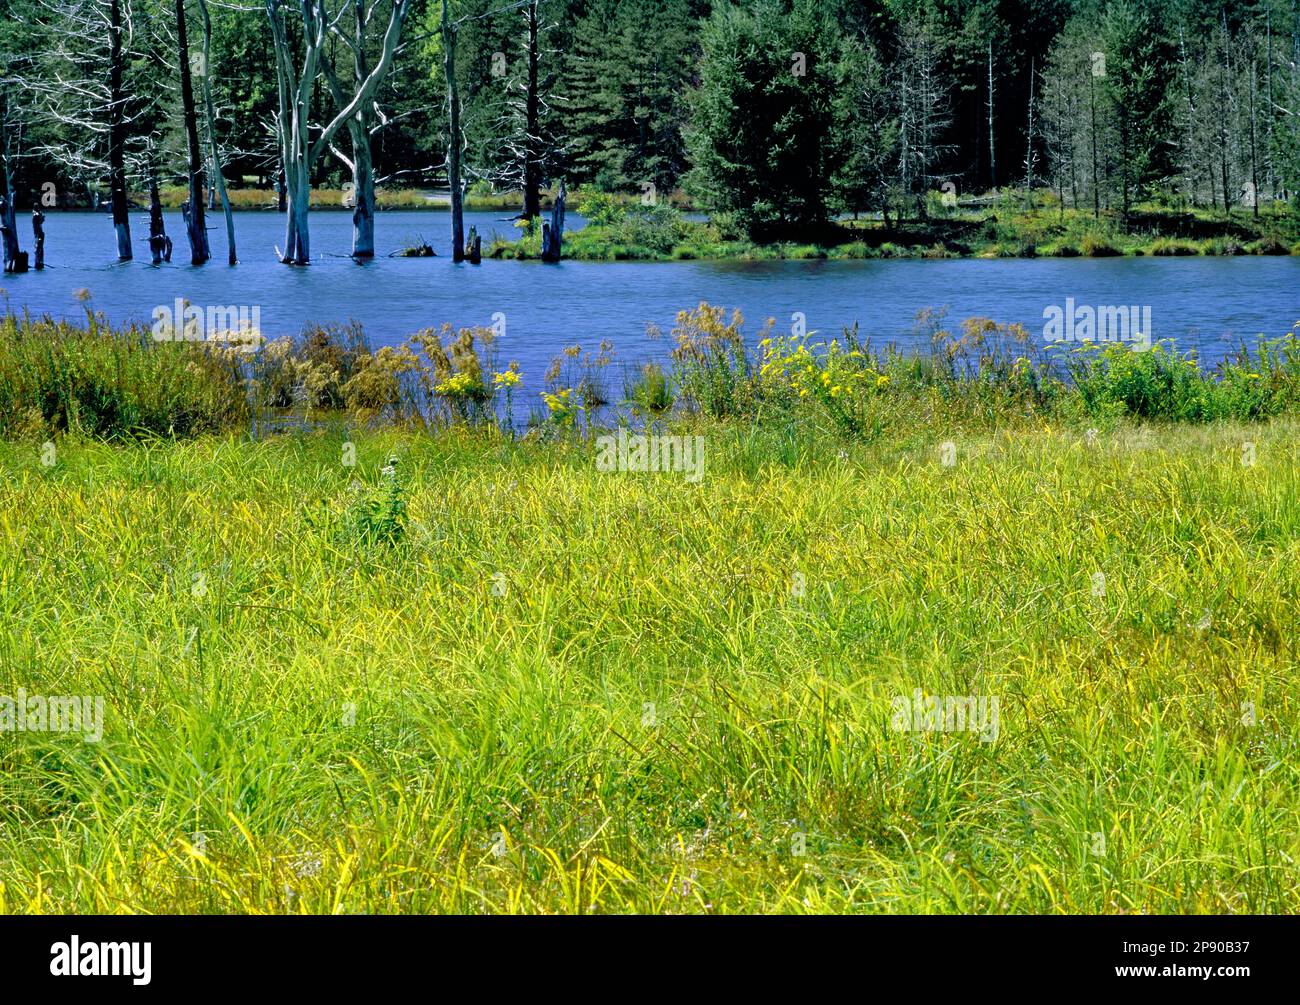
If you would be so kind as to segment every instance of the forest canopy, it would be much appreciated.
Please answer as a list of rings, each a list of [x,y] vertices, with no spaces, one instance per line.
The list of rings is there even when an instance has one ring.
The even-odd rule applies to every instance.
[[[923,215],[934,193],[976,193],[1007,187],[1051,189],[1065,206],[1128,215],[1137,202],[1155,199],[1230,210],[1295,199],[1300,189],[1300,10],[1292,0],[571,0],[262,0],[8,0],[0,34],[0,151],[9,206],[78,206],[137,197],[151,186],[189,186],[195,206],[212,184],[287,193],[291,204],[316,187],[343,189],[369,214],[375,185],[446,189],[453,174],[462,193],[519,193],[526,217],[537,216],[541,193],[560,184],[649,198],[674,192],[752,236],[809,230],[842,213]]]

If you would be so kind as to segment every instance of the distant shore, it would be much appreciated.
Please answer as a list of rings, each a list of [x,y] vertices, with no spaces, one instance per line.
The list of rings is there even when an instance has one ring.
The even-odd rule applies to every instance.
[[[920,218],[885,220],[878,214],[839,219],[811,228],[794,228],[759,239],[729,229],[726,219],[693,220],[666,206],[609,205],[598,196],[589,212],[577,201],[588,221],[583,230],[565,235],[564,258],[589,261],[760,260],[816,260],[1085,257],[1300,255],[1300,215],[1283,203],[1253,214],[1246,208],[1227,213],[1200,208],[1136,207],[1125,221],[1118,211],[1063,209],[1038,195],[1034,201],[1010,192],[995,201],[984,200],[949,209],[942,206]],[[535,231],[513,241],[499,239],[487,250],[490,257],[524,259],[540,258],[540,237]]]

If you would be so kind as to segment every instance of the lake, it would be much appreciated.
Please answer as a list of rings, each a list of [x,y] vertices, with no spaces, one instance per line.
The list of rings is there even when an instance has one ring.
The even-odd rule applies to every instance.
[[[312,214],[311,233],[315,263],[304,269],[278,264],[273,248],[283,243],[283,218],[275,212],[236,213],[240,266],[227,267],[224,222],[220,213],[209,215],[214,261],[199,269],[188,265],[180,213],[167,213],[167,230],[177,244],[172,265],[149,265],[146,213],[131,214],[138,260],[117,264],[110,217],[103,213],[50,211],[46,217],[46,271],[2,278],[11,308],[78,319],[84,312],[73,291],[89,288],[92,306],[115,322],[150,322],[153,309],[183,296],[194,304],[259,306],[263,333],[269,338],[296,333],[306,321],[361,321],[375,346],[395,343],[423,327],[487,325],[498,311],[507,318],[499,361],[519,360],[532,401],[550,360],[565,346],[578,343],[593,351],[603,338],[614,343],[617,360],[627,363],[667,357],[670,340],[651,341],[645,334],[648,322],[668,332],[677,311],[704,302],[742,309],[751,336],[770,315],[787,331],[794,312],[805,314],[807,328],[831,337],[856,321],[874,345],[924,349],[929,343],[914,330],[918,310],[947,308],[950,327],[969,315],[1023,323],[1037,338],[1043,330],[1045,308],[1075,304],[1149,306],[1154,339],[1174,339],[1181,350],[1197,349],[1208,366],[1238,344],[1283,336],[1300,317],[1300,257],[1166,258],[615,263],[486,261],[480,266],[451,263],[448,213],[408,211],[379,213],[376,223],[377,258],[361,266],[350,259],[351,214],[335,210]],[[466,230],[476,224],[486,247],[493,234],[515,234],[506,211],[466,213]],[[388,254],[420,239],[432,244],[439,258],[387,258]],[[19,218],[22,246],[31,251],[30,223]],[[568,229],[581,228],[582,217],[570,214]]]

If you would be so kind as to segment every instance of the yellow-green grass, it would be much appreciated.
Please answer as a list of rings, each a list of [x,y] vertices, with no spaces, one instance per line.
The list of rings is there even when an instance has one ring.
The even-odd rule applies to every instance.
[[[376,206],[381,210],[448,210],[449,202],[446,197],[432,195],[427,189],[381,187],[376,190]],[[230,188],[227,193],[233,210],[275,210],[278,206],[278,192],[272,188]],[[517,192],[468,195],[464,207],[470,210],[519,209],[522,205],[522,194]],[[312,209],[352,209],[352,192],[339,188],[314,188],[309,195]],[[186,186],[165,186],[160,188],[160,202],[166,209],[179,209],[189,196]],[[148,205],[148,193],[132,193],[133,200],[142,205]],[[215,212],[219,214],[222,208],[218,205]]]
[[[597,473],[593,444],[519,442],[459,429],[428,436],[391,431],[356,436],[357,467],[346,467],[342,432],[114,445],[62,440],[49,467],[38,443],[0,443],[1,694],[104,695],[108,713],[101,743],[59,733],[0,733],[0,910],[14,912],[518,912],[1275,912],[1300,910],[1296,615],[1300,560],[1295,420],[1255,425],[1042,427],[963,435],[925,426],[871,445],[845,443],[795,427],[695,426],[706,447],[705,476]],[[891,729],[892,701],[919,688],[932,695],[998,697],[999,737]],[[361,543],[335,518],[382,488],[390,455],[407,509],[405,537],[395,545]],[[953,439],[954,464],[942,464],[942,440]]]

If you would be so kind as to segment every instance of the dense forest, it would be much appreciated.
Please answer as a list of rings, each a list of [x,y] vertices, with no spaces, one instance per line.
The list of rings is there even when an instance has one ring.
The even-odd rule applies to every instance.
[[[1152,200],[1247,213],[1300,193],[1300,6],[1296,0],[628,0],[244,0],[6,0],[0,35],[0,149],[9,223],[16,207],[109,205],[125,227],[127,206],[169,186],[187,187],[186,215],[192,260],[208,257],[202,213],[230,200],[226,189],[274,192],[289,215],[284,260],[308,261],[306,205],[312,188],[340,188],[356,208],[355,253],[372,253],[376,186],[438,188],[460,199],[516,192],[526,218],[538,217],[546,192],[559,184],[656,199],[674,194],[757,238],[809,230],[844,212],[922,218],[933,201],[1009,188],[1051,190],[1064,206],[1126,217],[1137,203]]]

